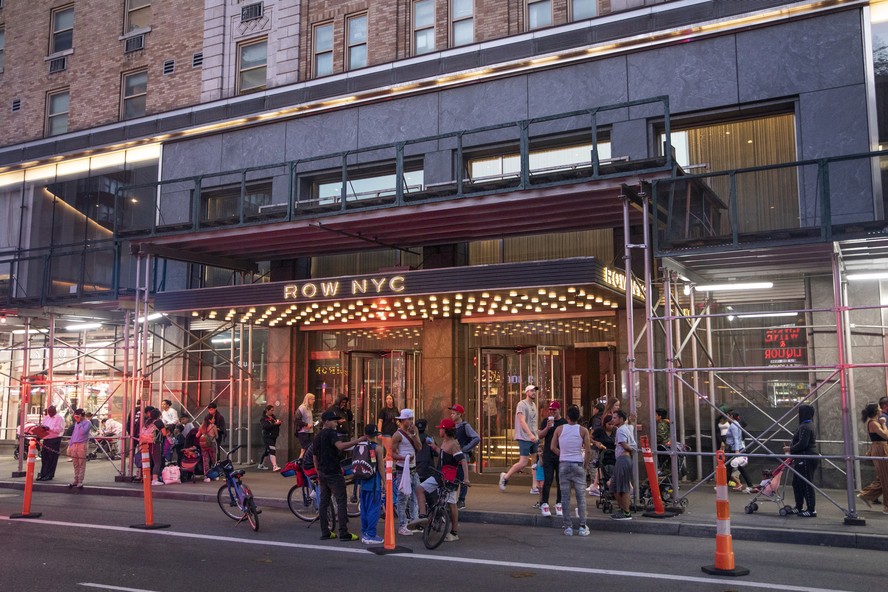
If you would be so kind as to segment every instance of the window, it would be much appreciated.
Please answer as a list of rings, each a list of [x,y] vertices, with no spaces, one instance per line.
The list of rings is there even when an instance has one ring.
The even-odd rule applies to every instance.
[[[597,16],[597,0],[572,0],[571,7],[571,20],[576,21],[588,19]]]
[[[551,0],[528,0],[528,29],[535,29],[552,26],[552,4]]]
[[[65,8],[54,10],[51,17],[52,23],[52,33],[50,51],[51,54],[72,49],[73,43],[74,6]]]
[[[62,134],[68,131],[69,91],[65,90],[47,94],[47,110],[46,135],[51,136]]]
[[[267,38],[242,44],[238,47],[238,93],[244,93],[264,89],[267,81]]]
[[[150,27],[152,13],[150,0],[126,0],[126,12],[125,33],[138,29]]]
[[[4,71],[4,59],[5,37],[5,29],[2,27],[0,27],[0,72]]]
[[[362,15],[349,18],[347,22],[348,56],[348,70],[362,68],[367,66],[367,14]]]
[[[333,73],[333,23],[315,26],[313,38],[314,40],[314,73],[315,77],[325,76]]]
[[[413,26],[414,54],[418,55],[434,51],[435,47],[435,4],[434,0],[419,0],[414,3]]]
[[[140,117],[146,115],[147,81],[147,70],[124,74],[122,87],[123,89],[122,108],[121,119],[130,119]]]
[[[452,42],[453,46],[458,46],[474,43],[473,6],[474,0],[453,0],[452,7]]]
[[[589,143],[547,148],[530,151],[529,156],[530,173],[537,175],[568,170],[583,169],[590,170],[592,165],[591,157],[593,145]],[[521,172],[520,154],[515,151],[491,156],[470,159],[468,168],[470,176],[473,182],[495,180],[507,177],[517,177]],[[599,161],[611,159],[611,145],[609,141],[602,141],[597,144]]]

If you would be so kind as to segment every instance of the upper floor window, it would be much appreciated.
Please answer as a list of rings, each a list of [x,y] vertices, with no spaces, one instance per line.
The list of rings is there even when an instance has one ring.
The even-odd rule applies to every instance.
[[[46,136],[52,136],[62,134],[68,132],[69,90],[63,90],[47,94],[46,127]]]
[[[368,23],[366,14],[350,17],[347,21],[348,64],[348,69],[356,69],[366,67],[368,62],[367,41]]]
[[[4,60],[5,38],[5,29],[2,27],[0,27],[0,72],[4,71]]]
[[[314,65],[314,76],[317,77],[329,75],[333,73],[333,23],[318,25],[314,27],[313,43]]]
[[[126,0],[126,13],[125,32],[129,32],[138,29],[150,26],[152,13],[150,0]]]
[[[552,26],[552,0],[528,0],[527,10],[528,14],[528,29],[535,29]]]
[[[435,0],[417,0],[413,5],[413,38],[414,42],[413,53],[417,55],[434,51],[435,47]]]
[[[264,89],[267,82],[267,39],[242,43],[238,48],[238,93],[244,93]]]
[[[453,0],[452,7],[452,42],[453,46],[458,46],[474,43],[474,25],[473,18],[474,8],[473,6],[474,0]]]
[[[576,21],[588,19],[597,16],[597,0],[572,0],[571,7],[571,20]]]
[[[73,5],[68,7],[54,10],[51,17],[52,23],[52,32],[50,48],[50,54],[72,49],[73,43],[74,9]]]
[[[142,71],[124,74],[123,79],[123,84],[122,111],[121,115],[123,119],[130,119],[146,115],[147,81],[147,69]]]

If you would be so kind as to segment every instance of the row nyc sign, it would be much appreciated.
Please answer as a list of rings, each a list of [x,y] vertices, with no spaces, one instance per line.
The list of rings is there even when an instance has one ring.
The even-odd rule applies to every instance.
[[[406,280],[404,275],[395,275],[390,277],[384,276],[354,279],[347,281],[330,280],[326,281],[306,282],[298,284],[287,284],[283,286],[283,297],[285,301],[323,299],[343,297],[376,296],[385,293],[393,293],[398,294],[406,291]]]

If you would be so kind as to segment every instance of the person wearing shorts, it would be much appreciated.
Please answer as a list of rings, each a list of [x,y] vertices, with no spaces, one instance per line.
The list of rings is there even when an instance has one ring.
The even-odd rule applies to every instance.
[[[437,427],[443,440],[441,447],[441,474],[430,477],[423,481],[416,490],[419,508],[424,508],[427,516],[426,495],[437,490],[439,483],[447,484],[447,494],[446,501],[451,513],[451,531],[446,535],[444,540],[450,542],[459,540],[457,533],[458,525],[458,511],[459,485],[456,481],[458,467],[462,467],[464,477],[462,481],[465,485],[469,485],[469,475],[466,457],[456,437],[456,425],[452,418],[444,418]]]
[[[520,470],[529,465],[529,459],[537,453],[539,439],[536,428],[538,424],[538,411],[536,403],[536,399],[539,388],[534,385],[528,385],[525,389],[525,398],[516,405],[514,436],[519,446],[519,460],[506,472],[500,474],[499,487],[501,491],[505,491],[509,478]]]
[[[633,426],[627,422],[627,417],[624,411],[618,409],[613,415],[613,423],[616,428],[616,447],[615,451],[616,461],[611,479],[610,490],[617,500],[619,507],[610,517],[615,520],[631,520],[630,507],[630,487],[633,470],[634,454],[637,448]]]

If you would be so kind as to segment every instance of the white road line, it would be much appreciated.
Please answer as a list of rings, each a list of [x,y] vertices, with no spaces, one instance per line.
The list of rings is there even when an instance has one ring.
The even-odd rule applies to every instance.
[[[530,563],[457,557],[419,553],[395,554],[386,557],[447,562],[510,568],[519,568],[525,571],[532,570],[580,574],[605,575],[667,581],[723,585],[729,583],[732,588],[759,588],[789,592],[847,592],[842,590],[777,584],[768,582],[758,582],[740,579],[713,578],[593,568],[574,566]],[[373,553],[363,548],[353,548],[333,547],[311,544],[270,541],[164,530],[141,530],[118,526],[62,522],[42,520],[14,521],[20,524],[59,526],[110,531],[125,532],[131,535],[139,534],[218,541],[249,545],[310,550],[331,553],[358,554],[376,557]],[[126,588],[118,588],[104,586],[109,589],[138,592],[150,592]],[[11,521],[8,516],[0,516],[0,520]],[[97,584],[80,584],[83,585],[102,586]]]
[[[153,592],[153,591],[141,589],[114,586],[110,585],[94,583],[78,583],[78,585],[88,587],[99,588],[105,590],[113,590],[125,592]]]

